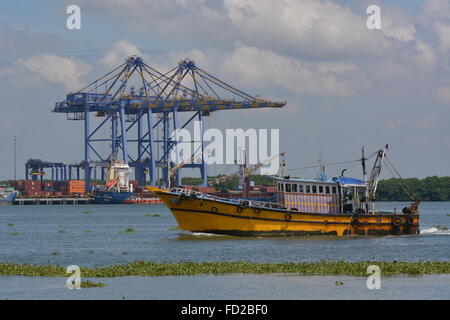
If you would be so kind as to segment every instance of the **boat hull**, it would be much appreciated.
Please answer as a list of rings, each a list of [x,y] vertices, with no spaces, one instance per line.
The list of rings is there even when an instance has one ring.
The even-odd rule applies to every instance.
[[[0,204],[5,205],[9,204],[13,204],[17,195],[17,193],[15,192],[10,192],[3,197],[5,198],[0,199]]]
[[[187,231],[245,236],[281,236],[326,235],[342,236],[349,235],[386,235],[419,234],[419,215],[379,213],[367,215],[348,214],[327,214],[305,213],[281,209],[254,207],[243,207],[237,203],[216,199],[206,198],[195,196],[191,197],[152,187],[148,188],[167,205],[176,219],[180,228]]]
[[[129,199],[135,195],[134,193],[128,192],[123,192],[101,191],[94,191],[93,195],[94,203],[99,204],[124,204],[127,199]]]

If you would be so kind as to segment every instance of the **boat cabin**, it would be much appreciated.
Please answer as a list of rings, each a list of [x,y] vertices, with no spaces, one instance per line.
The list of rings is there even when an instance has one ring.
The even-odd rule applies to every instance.
[[[284,205],[290,210],[309,213],[337,213],[352,212],[354,208],[361,210],[365,208],[364,204],[365,200],[363,196],[366,185],[364,181],[356,179],[343,177],[337,177],[330,180],[326,179],[320,180],[283,177],[274,177],[276,183],[277,197],[277,203]]]

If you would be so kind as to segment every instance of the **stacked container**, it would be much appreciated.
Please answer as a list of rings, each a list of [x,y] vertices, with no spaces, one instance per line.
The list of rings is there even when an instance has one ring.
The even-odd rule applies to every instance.
[[[25,180],[23,184],[23,191],[26,196],[41,196],[42,192],[41,183],[40,181],[29,180]]]
[[[86,190],[85,187],[85,181],[83,180],[69,180],[67,184],[67,193],[70,194],[84,194]]]

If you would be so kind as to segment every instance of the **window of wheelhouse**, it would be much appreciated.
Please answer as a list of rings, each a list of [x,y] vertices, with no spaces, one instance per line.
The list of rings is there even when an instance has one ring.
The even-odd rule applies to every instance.
[[[291,192],[291,184],[286,184],[286,192]]]
[[[304,191],[303,185],[299,185],[298,188],[299,186],[299,192],[301,193],[305,192]]]
[[[328,186],[326,186],[325,189],[326,194],[330,194],[330,187]]]
[[[283,192],[284,191],[283,184],[284,183],[278,183],[278,185],[277,189],[279,192]]]
[[[280,192],[281,190],[281,183],[278,183],[277,186],[277,191]]]
[[[323,193],[324,189],[323,186],[319,186],[319,193]]]
[[[306,185],[306,193],[310,193],[311,192],[310,185]]]
[[[317,193],[317,186],[313,185],[312,188],[312,193],[315,193],[313,194]]]
[[[297,184],[292,184],[292,192],[297,193]]]
[[[333,194],[337,194],[337,189],[334,185],[332,188],[332,192]]]

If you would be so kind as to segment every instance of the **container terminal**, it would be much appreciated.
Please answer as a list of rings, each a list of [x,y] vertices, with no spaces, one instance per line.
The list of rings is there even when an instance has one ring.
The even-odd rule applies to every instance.
[[[80,90],[68,93],[64,100],[56,102],[52,111],[59,114],[64,114],[67,120],[83,123],[82,140],[83,148],[82,161],[72,163],[52,162],[30,159],[25,165],[25,179],[14,181],[10,184],[19,192],[14,203],[25,203],[20,199],[41,199],[50,203],[52,199],[99,199],[101,204],[111,194],[115,200],[118,192],[129,192],[131,196],[118,203],[152,203],[152,196],[144,187],[148,185],[157,185],[162,187],[181,186],[181,172],[184,168],[199,170],[201,181],[200,185],[190,187],[206,193],[218,193],[208,182],[207,168],[203,154],[204,150],[203,141],[182,141],[186,143],[198,144],[200,157],[196,160],[178,165],[171,161],[170,154],[173,150],[177,153],[179,142],[171,133],[179,129],[187,128],[196,122],[200,123],[202,137],[205,126],[204,120],[214,112],[225,110],[255,110],[263,108],[278,109],[286,106],[286,101],[271,101],[251,95],[226,83],[198,66],[191,59],[184,59],[168,71],[162,72],[144,62],[143,58],[136,56],[130,56],[120,65]],[[224,196],[240,198],[244,196],[251,197],[270,198],[274,196],[273,186],[252,186],[241,191],[227,192]],[[111,172],[110,168],[114,161],[121,161],[134,171],[134,181],[127,177],[126,184],[108,176]]]

